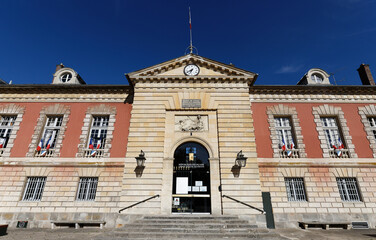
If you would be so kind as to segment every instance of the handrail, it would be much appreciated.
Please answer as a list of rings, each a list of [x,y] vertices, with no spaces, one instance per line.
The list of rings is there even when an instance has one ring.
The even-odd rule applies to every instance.
[[[226,195],[221,196],[224,197],[225,197],[230,199],[234,201],[249,207],[258,211],[265,215],[267,213],[263,210],[250,205],[238,200]]]
[[[137,205],[150,200],[152,199],[161,196],[158,194],[156,195],[155,195],[144,200],[138,202],[129,206],[119,210],[119,214],[120,213],[125,210],[129,208],[131,208]]]

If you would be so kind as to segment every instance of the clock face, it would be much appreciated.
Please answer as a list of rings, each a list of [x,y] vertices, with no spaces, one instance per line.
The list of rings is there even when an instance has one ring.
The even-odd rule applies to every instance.
[[[184,71],[185,75],[190,76],[195,76],[199,74],[200,70],[198,66],[193,64],[191,64],[187,65],[184,69]]]

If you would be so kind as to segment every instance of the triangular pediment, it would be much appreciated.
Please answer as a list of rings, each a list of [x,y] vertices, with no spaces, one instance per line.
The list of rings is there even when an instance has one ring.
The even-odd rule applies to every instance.
[[[237,68],[230,64],[225,64],[193,54],[189,54],[178,58],[130,73],[125,76],[133,83],[137,82],[137,80],[147,79],[152,80],[182,80],[186,79],[193,80],[200,80],[207,79],[205,80],[215,79],[219,80],[223,79],[230,80],[235,79],[248,81],[250,85],[255,81],[258,75],[255,73],[243,70],[244,69]],[[184,68],[190,64],[195,64],[199,69],[199,73],[194,76],[187,76],[184,72]]]

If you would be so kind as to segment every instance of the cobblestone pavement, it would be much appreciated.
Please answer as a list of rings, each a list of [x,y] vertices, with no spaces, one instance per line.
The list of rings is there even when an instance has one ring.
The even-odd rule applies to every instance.
[[[93,239],[97,238],[110,240],[113,230],[109,229],[102,230],[93,228],[77,229],[65,228],[63,229],[8,229],[8,234],[4,236],[0,236],[0,240],[80,240]],[[301,240],[299,239],[306,240],[314,239],[325,240],[361,240],[365,239],[372,240],[376,240],[376,229],[354,230],[331,230],[311,229],[307,230],[293,229],[278,229],[269,231],[272,233],[280,234],[282,239]],[[261,239],[268,239],[266,236]]]

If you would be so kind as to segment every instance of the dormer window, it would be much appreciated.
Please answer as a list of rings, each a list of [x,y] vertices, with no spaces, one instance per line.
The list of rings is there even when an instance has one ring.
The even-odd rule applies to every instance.
[[[312,74],[311,77],[312,81],[316,83],[322,83],[324,78],[320,75],[318,74]]]
[[[72,78],[72,74],[70,73],[66,73],[62,74],[60,78],[61,82],[66,83],[64,82],[69,82]]]

